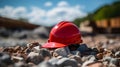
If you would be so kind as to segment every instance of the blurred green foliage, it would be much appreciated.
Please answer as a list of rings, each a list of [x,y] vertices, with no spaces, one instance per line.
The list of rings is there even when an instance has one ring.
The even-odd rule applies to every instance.
[[[76,24],[79,28],[80,23],[81,23],[86,20],[92,20],[93,14],[88,14],[88,16],[82,18],[78,18],[73,21],[75,25]]]
[[[28,23],[28,19],[27,18],[23,18],[21,17],[17,19],[20,21],[22,21]]]
[[[94,14],[93,20],[94,19],[95,20],[108,19],[115,17],[116,17],[120,16],[120,2],[116,2],[111,5],[106,5],[97,10]]]
[[[86,20],[92,21],[95,20],[93,21],[104,19],[109,19],[115,17],[119,17],[120,15],[120,1],[116,1],[118,2],[114,2],[114,3],[109,5],[105,5],[99,8],[94,12],[87,15],[86,17],[80,18],[75,19],[73,22],[78,26],[80,25],[80,23]]]

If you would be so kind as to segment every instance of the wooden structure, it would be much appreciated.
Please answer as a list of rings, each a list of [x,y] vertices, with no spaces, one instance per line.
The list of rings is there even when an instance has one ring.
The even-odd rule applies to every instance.
[[[93,28],[93,31],[97,33],[115,33],[113,34],[119,33],[120,35],[120,17],[116,17],[118,18],[114,18],[107,20],[107,19],[96,21],[97,22],[90,21],[90,26],[94,27]]]

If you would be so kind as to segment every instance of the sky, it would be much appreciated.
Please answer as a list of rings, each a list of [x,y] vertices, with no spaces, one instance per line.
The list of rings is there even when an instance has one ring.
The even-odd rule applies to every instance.
[[[16,19],[23,18],[28,19],[29,22],[35,24],[47,26],[51,26],[61,21],[72,21],[77,18],[81,18],[86,16],[89,14],[87,13],[92,13],[100,7],[107,4],[111,4],[116,1],[118,0],[0,0],[0,16],[6,17],[9,18]]]

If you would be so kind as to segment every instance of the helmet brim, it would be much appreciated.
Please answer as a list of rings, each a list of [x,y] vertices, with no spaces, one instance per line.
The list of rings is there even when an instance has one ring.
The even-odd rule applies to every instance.
[[[67,46],[67,45],[61,43],[53,42],[49,42],[45,43],[43,46],[42,44],[42,48],[61,48]]]

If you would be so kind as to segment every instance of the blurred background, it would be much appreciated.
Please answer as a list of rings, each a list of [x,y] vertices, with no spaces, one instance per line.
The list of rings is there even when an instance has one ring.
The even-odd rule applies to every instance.
[[[105,39],[109,39],[107,38],[114,39],[120,39],[120,0],[0,0],[0,46],[6,46],[25,45],[28,43],[35,42],[39,42],[42,44],[43,44],[48,41],[47,40],[49,36],[49,33],[52,27],[59,22],[62,21],[66,20],[67,21],[71,21],[78,26],[82,34],[84,41],[85,42],[90,44],[93,40],[106,41]]]

